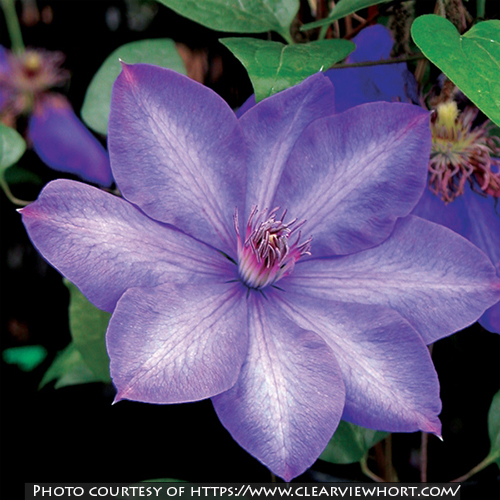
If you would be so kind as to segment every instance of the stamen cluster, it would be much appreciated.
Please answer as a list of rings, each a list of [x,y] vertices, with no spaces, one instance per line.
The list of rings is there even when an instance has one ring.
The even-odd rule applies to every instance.
[[[500,196],[500,160],[495,156],[500,156],[500,142],[498,138],[489,135],[490,122],[487,121],[473,129],[473,123],[478,113],[477,108],[470,106],[460,113],[455,100],[439,104],[431,120],[432,144],[431,157],[429,165],[430,179],[430,189],[447,204],[463,193],[466,182],[470,183],[471,187],[477,186],[483,193],[495,196]]]
[[[238,211],[235,212],[235,226],[238,242],[238,263],[240,279],[250,288],[261,289],[273,284],[286,275],[291,273],[297,260],[304,255],[310,255],[312,237],[300,244],[301,233],[299,231],[293,243],[291,243],[291,236],[303,225],[305,221],[296,224],[297,218],[285,224],[286,209],[277,221],[277,214],[279,207],[270,211],[264,210],[259,216],[257,207],[253,207],[247,223],[245,239],[240,238],[238,219]]]
[[[37,99],[51,88],[65,84],[69,78],[69,73],[60,67],[64,59],[64,54],[60,52],[52,52],[39,49],[28,49],[20,54],[12,53],[7,53],[7,67],[0,71],[0,87],[4,93],[4,97],[7,101],[3,106],[2,113],[14,118],[18,116],[32,111]]]

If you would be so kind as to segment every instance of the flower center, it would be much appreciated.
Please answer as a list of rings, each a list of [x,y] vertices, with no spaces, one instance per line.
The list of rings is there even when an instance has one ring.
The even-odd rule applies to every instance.
[[[238,269],[240,278],[249,288],[262,289],[273,284],[283,277],[291,273],[296,262],[303,255],[310,255],[311,238],[300,244],[301,233],[294,234],[306,221],[296,224],[296,219],[285,224],[286,209],[277,221],[278,207],[270,211],[266,209],[258,215],[258,207],[253,207],[247,223],[245,238],[242,240],[239,233],[238,212],[235,212],[235,227],[238,243]]]
[[[455,100],[439,104],[431,120],[432,144],[431,156],[429,165],[430,179],[430,189],[446,203],[450,202],[463,193],[467,181],[472,186],[477,185],[482,192],[495,196],[500,196],[500,173],[498,159],[494,157],[500,154],[499,139],[489,135],[490,122],[488,121],[473,129],[472,125],[478,113],[477,108],[469,107],[460,113]]]

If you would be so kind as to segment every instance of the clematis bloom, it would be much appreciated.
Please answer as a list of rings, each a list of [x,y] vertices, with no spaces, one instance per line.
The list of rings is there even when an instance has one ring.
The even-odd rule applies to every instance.
[[[113,173],[123,199],[74,181],[58,180],[47,185],[36,202],[21,210],[28,233],[41,254],[100,308],[113,313],[106,333],[111,373],[117,392],[116,398],[160,404],[212,399],[218,417],[239,444],[287,482],[307,469],[322,452],[342,418],[360,425],[390,431],[425,431],[440,434],[438,381],[426,344],[473,323],[500,295],[500,283],[488,258],[469,242],[446,228],[409,215],[425,187],[430,141],[428,113],[416,106],[399,103],[372,103],[335,115],[333,85],[322,73],[253,106],[239,120],[223,100],[207,88],[170,70],[142,64],[125,66],[113,88],[109,132],[109,148]]]
[[[40,49],[29,49],[19,54],[12,53],[0,46],[0,119],[10,126],[14,126],[18,117],[22,115],[29,115],[27,135],[40,159],[51,168],[58,171],[74,174],[85,180],[107,187],[111,186],[113,182],[108,155],[104,148],[79,119],[74,112],[68,100],[62,95],[48,90],[54,87],[63,85],[69,78],[68,73],[60,68],[64,57],[62,53],[45,51]]]

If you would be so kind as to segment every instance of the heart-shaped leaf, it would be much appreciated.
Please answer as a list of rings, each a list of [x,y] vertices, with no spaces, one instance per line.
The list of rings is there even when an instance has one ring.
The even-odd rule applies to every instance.
[[[104,62],[93,78],[87,90],[81,112],[82,118],[88,126],[97,132],[106,135],[108,126],[108,120],[110,107],[112,86],[121,71],[120,59],[129,64],[140,63],[146,63],[153,64],[174,70],[186,75],[185,65],[175,46],[175,42],[170,39],[151,39],[128,43],[115,50]]]
[[[299,9],[299,0],[167,0],[157,0],[179,14],[207,27],[217,31],[240,33],[259,33],[269,31],[274,31],[280,34],[286,40],[291,42],[290,31],[290,26]]]
[[[265,41],[252,38],[226,38],[220,40],[245,66],[253,85],[257,102],[273,94],[299,83],[309,76],[319,71],[327,69],[335,63],[344,59],[355,49],[355,44],[345,40],[334,39],[317,41],[305,44],[295,45],[285,45],[279,42]]]
[[[500,126],[500,20],[493,20],[480,22],[463,35],[460,35],[452,23],[438,15],[424,15],[414,21],[411,31],[414,41],[428,59],[440,69],[450,80],[496,124]]]

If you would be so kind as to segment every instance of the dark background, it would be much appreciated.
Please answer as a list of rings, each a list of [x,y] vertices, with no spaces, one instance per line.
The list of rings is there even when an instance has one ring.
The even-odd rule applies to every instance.
[[[237,445],[219,422],[209,401],[180,405],[158,406],[124,401],[112,406],[114,388],[100,383],[54,389],[52,383],[38,391],[40,380],[57,353],[70,342],[67,313],[68,293],[58,273],[45,263],[30,244],[15,208],[1,192],[1,349],[29,345],[43,345],[50,355],[34,371],[26,372],[1,360],[2,498],[22,498],[23,482],[125,482],[168,477],[199,482],[270,482],[270,472]],[[204,81],[235,107],[242,104],[252,90],[242,66],[217,42],[218,34],[186,20],[161,6],[146,31],[134,31],[126,24],[126,4],[122,1],[73,1],[38,1],[39,10],[49,5],[54,16],[50,25],[41,21],[30,27],[22,26],[25,45],[63,51],[67,55],[65,67],[71,71],[72,79],[65,92],[78,113],[91,78],[108,55],[123,43],[146,38],[169,37],[205,54],[210,67],[218,70],[208,72]],[[476,325],[449,338],[439,341],[434,347],[433,355],[442,386],[444,443],[429,436],[428,481],[446,482],[464,474],[485,457],[489,450],[486,416],[493,396],[500,388],[499,363],[500,337]],[[418,456],[420,433],[393,435],[393,461],[400,481],[419,482]],[[367,481],[357,464],[338,466],[318,461],[313,470],[298,478],[298,482],[347,479]],[[500,484],[498,468],[493,465],[475,476],[463,487],[462,498],[494,498]],[[60,175],[45,167],[33,153],[28,152],[21,161],[40,176],[44,183]],[[13,187],[14,194],[26,199],[36,199],[39,187],[22,183]],[[120,13],[122,21],[113,32],[105,22],[111,11]],[[383,447],[379,446],[368,465],[380,474],[380,457]],[[9,47],[3,17],[0,22],[0,43]]]

